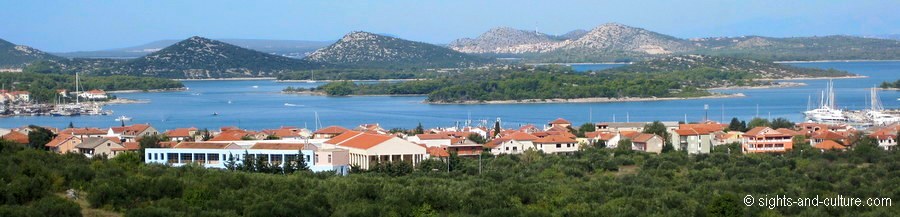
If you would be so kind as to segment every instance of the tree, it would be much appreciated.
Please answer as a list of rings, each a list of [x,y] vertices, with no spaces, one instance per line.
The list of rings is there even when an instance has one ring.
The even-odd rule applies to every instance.
[[[592,123],[585,123],[581,125],[578,130],[578,136],[580,137],[584,137],[586,132],[593,132],[596,130],[596,126]]]
[[[785,118],[780,117],[772,120],[770,124],[770,127],[774,129],[784,128],[788,128],[789,129],[794,127],[795,125],[794,123]]]
[[[68,128],[75,128],[74,124],[72,124],[74,123],[70,121],[70,122],[67,127]]]
[[[762,118],[760,118],[756,117],[758,118],[753,118],[748,125],[747,128],[750,129],[757,127],[766,126],[770,126],[770,124],[769,120]]]
[[[48,129],[33,125],[28,126],[32,130],[28,134],[28,145],[33,148],[38,149],[43,149],[47,143],[49,143],[56,135]]]
[[[309,169],[305,159],[305,155],[301,152],[303,151],[298,151],[298,156],[296,160],[295,166],[298,171],[308,171]]]
[[[622,139],[618,141],[616,148],[620,150],[632,150],[632,143],[631,139]]]
[[[477,133],[472,133],[467,136],[467,139],[478,144],[484,144],[486,143],[486,139],[479,134]]]
[[[145,135],[140,138],[139,139],[139,147],[140,147],[139,151],[141,158],[142,163],[145,159],[145,149],[148,148],[161,148],[160,143],[162,139],[160,136],[152,135]]]
[[[746,127],[737,117],[733,117],[735,118],[732,118],[728,126],[727,130],[730,131],[746,131]]]
[[[420,121],[415,129],[414,128],[414,133],[417,134],[424,134],[424,128],[421,123]]]
[[[235,155],[233,155],[229,153],[228,158],[225,162],[225,165],[226,169],[231,170],[233,171],[237,169],[237,164],[235,159]]]
[[[707,207],[707,209],[709,216],[734,217],[742,216],[744,203],[734,194],[727,193],[723,195],[721,194],[715,196],[712,201]]]
[[[651,123],[644,126],[643,134],[644,133],[654,134],[661,137],[666,144],[670,141],[670,137],[667,129],[665,125],[659,121],[655,121]]]
[[[500,122],[499,121],[495,121],[494,130],[493,128],[494,133],[493,136],[494,138],[499,137],[501,130]]]

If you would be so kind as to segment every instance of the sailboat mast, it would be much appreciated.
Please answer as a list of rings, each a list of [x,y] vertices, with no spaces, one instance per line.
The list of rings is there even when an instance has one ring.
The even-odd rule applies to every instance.
[[[75,87],[76,93],[75,91],[76,104],[80,104],[79,99],[80,92],[79,91],[79,79],[77,71],[75,74]]]

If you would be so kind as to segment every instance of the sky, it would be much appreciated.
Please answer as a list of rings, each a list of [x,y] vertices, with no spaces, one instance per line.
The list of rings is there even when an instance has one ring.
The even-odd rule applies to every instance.
[[[754,35],[781,37],[843,34],[848,35],[871,35],[900,34],[900,0],[820,1],[797,0],[787,1],[756,0],[752,1],[700,0],[666,1],[537,1],[519,0],[477,1],[463,0],[441,1],[272,1],[268,0],[248,1],[52,1],[0,0],[0,39],[52,52],[99,50],[134,46],[164,39],[184,39],[194,35],[212,38],[311,40],[321,41],[334,40],[351,31],[359,30],[392,35],[411,40],[442,44],[464,37],[475,37],[493,27],[504,26],[559,35],[575,29],[588,30],[604,23],[614,22],[684,38]]]

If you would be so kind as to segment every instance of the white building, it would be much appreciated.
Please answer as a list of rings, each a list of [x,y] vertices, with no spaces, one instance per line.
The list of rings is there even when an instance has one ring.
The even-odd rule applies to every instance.
[[[390,135],[386,135],[354,131],[348,131],[326,141],[322,144],[322,149],[345,149],[349,151],[349,164],[353,166],[358,166],[362,169],[367,169],[379,162],[385,162],[404,161],[416,166],[423,160],[428,158],[425,146],[421,146],[400,138]]]
[[[79,93],[78,96],[82,98],[89,99],[107,99],[108,97],[105,91],[96,89],[88,91],[86,91]]]
[[[239,166],[246,157],[256,158],[261,156],[271,165],[283,166],[284,162],[291,161],[301,158],[312,172],[334,171],[345,175],[349,170],[348,164],[317,164],[316,152],[318,149],[315,145],[299,143],[284,143],[258,142],[249,147],[232,142],[182,142],[171,148],[145,148],[145,163],[155,163],[173,166],[182,166],[187,164],[194,163],[210,168],[226,169],[230,160]],[[340,157],[331,156],[335,159]],[[332,153],[342,153],[340,152],[328,152]]]

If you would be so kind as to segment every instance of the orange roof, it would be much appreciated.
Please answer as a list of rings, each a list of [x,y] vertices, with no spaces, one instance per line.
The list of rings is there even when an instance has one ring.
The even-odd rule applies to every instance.
[[[627,138],[632,138],[638,134],[639,134],[639,132],[633,131],[620,131],[619,133],[622,137]]]
[[[80,138],[70,134],[59,134],[58,136],[46,144],[45,146],[50,147],[57,147],[66,141],[70,139],[73,139],[80,140]]]
[[[249,135],[249,133],[245,131],[241,130],[231,130],[223,132],[222,132],[217,135],[209,140],[210,141],[233,141],[242,140],[243,137]]]
[[[450,136],[449,136],[445,134],[417,134],[416,137],[417,137],[421,140],[431,140],[446,139],[450,139]]]
[[[814,146],[816,148],[826,150],[836,150],[834,149],[841,150],[846,149],[846,146],[844,146],[834,141],[830,140],[826,140],[824,141],[819,143]]]
[[[563,135],[550,135],[545,137],[537,139],[533,141],[534,143],[547,144],[569,143],[576,143],[577,141],[573,139]]]
[[[7,134],[2,136],[2,139],[22,144],[28,144],[29,140],[27,135],[16,131],[12,131]]]
[[[548,131],[554,131],[565,132],[569,132],[570,130],[568,128],[560,126],[561,125],[554,125],[554,126],[547,130]]]
[[[689,124],[681,124],[679,125],[679,129],[693,129],[699,132],[699,133],[706,134],[713,132],[720,131],[724,130],[727,126],[726,124],[722,124],[711,122],[711,123]]]
[[[613,133],[601,133],[600,136],[600,140],[607,141],[611,140],[612,139],[617,135]]]
[[[833,140],[837,140],[846,139],[846,137],[837,133],[825,130],[821,130],[813,134],[812,138],[817,139]]]
[[[313,133],[315,134],[341,134],[345,132],[350,131],[349,129],[338,126],[328,126],[330,127],[323,128],[318,130]]]
[[[296,137],[300,136],[300,132],[296,129],[286,128],[280,128],[282,129],[269,130],[265,130],[264,133],[275,136],[284,138],[285,137]]]
[[[449,153],[441,147],[427,147],[426,150],[427,153],[433,157],[448,157],[449,155]]]
[[[780,129],[776,129],[776,131],[780,132],[780,133],[792,136],[803,135],[805,134],[801,132],[800,132],[785,128],[778,128]]]
[[[178,143],[179,142],[171,141],[166,141],[164,142],[159,142],[160,147],[163,148],[171,148],[177,145]]]
[[[103,135],[107,134],[107,131],[99,129],[100,128],[67,128],[59,133],[59,134],[80,135]]]
[[[255,144],[249,149],[265,149],[286,150],[300,150],[305,149],[309,150],[312,149],[305,144],[301,143],[269,143],[259,142]]]
[[[137,142],[126,142],[124,143],[123,144],[123,148],[113,148],[110,150],[119,151],[128,151],[139,150],[140,148],[140,144]]]
[[[585,137],[588,138],[596,138],[600,136],[601,134],[601,132],[597,131],[593,132],[585,132]]]
[[[570,124],[572,123],[567,120],[562,118],[558,118],[550,122],[550,124]]]
[[[178,128],[164,132],[169,137],[189,137],[191,136],[191,132],[197,132],[197,128],[192,127],[190,128]]]
[[[181,142],[174,146],[173,148],[184,149],[223,149],[229,146],[231,144],[229,143],[221,143],[199,142]]]
[[[521,132],[516,132],[506,136],[504,137],[508,139],[508,140],[525,141],[532,141],[537,139],[539,138],[535,136],[527,133]]]
[[[502,143],[508,141],[509,141],[509,139],[503,138],[499,138],[490,141],[485,144],[484,143],[484,147],[489,148],[494,148],[498,146]]]
[[[651,139],[655,137],[658,137],[658,135],[647,133],[640,133],[631,140],[634,142],[645,143],[649,141]]]
[[[353,131],[349,131],[337,136],[325,142],[325,143],[348,147],[356,148],[361,149],[368,149],[372,147],[376,146],[395,137],[388,135],[383,135],[370,133],[366,133]]]

